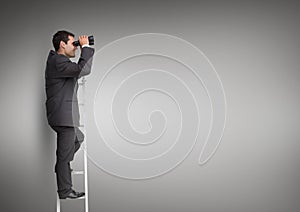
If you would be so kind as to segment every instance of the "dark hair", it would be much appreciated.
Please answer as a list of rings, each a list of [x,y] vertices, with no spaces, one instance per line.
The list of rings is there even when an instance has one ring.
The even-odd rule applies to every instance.
[[[52,43],[54,47],[55,51],[59,51],[58,50],[60,46],[60,41],[64,41],[62,42],[67,43],[69,39],[69,36],[75,37],[73,33],[63,30],[57,32],[53,35],[52,42]]]

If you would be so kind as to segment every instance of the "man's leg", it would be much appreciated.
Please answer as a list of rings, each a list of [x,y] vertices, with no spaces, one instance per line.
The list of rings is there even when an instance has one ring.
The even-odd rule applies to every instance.
[[[74,155],[79,149],[81,144],[84,140],[84,135],[77,126],[75,129],[76,134],[75,143],[75,151]]]
[[[58,193],[60,198],[64,198],[65,197],[70,193],[72,192],[72,182],[70,166],[70,161],[72,161],[74,157],[75,147],[75,143],[74,145],[76,134],[75,136],[75,131],[74,127],[55,126],[57,127],[52,127],[57,133],[57,139],[56,162],[55,169],[57,181]]]

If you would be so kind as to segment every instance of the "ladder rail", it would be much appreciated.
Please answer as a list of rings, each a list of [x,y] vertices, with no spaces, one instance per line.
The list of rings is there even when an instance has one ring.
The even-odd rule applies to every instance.
[[[57,199],[56,208],[56,212],[60,212],[60,200],[58,194],[57,195]]]
[[[85,142],[83,143],[83,147],[84,165],[83,163],[84,169],[84,179],[85,197],[85,212],[88,212],[89,210],[88,199],[89,201],[88,194],[88,179],[87,162],[87,134],[85,128],[85,109],[84,105],[86,101],[85,100],[85,84],[86,82],[85,77],[82,77],[82,104],[83,102],[82,109],[82,113],[83,132],[85,136]]]
[[[84,206],[85,210],[85,212],[89,212],[89,207],[88,188],[88,180],[87,161],[87,151],[86,153],[87,145],[87,134],[85,128],[85,109],[84,105],[86,101],[85,100],[85,85],[86,81],[85,77],[82,77],[80,86],[82,86],[82,98],[80,106],[82,106],[82,111],[81,122],[83,126],[82,125],[82,130],[84,134],[85,137],[84,140],[82,147],[83,153],[83,168],[84,180],[85,202]]]
[[[88,212],[89,211],[88,198],[89,200],[88,195],[88,179],[87,164],[87,152],[85,147],[84,149],[84,171],[85,169],[84,174],[84,179],[85,195],[85,212]],[[86,148],[86,143],[85,146]]]

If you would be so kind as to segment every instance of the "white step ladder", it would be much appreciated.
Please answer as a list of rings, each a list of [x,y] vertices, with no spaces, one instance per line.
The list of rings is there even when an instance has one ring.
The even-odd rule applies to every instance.
[[[83,142],[77,154],[79,151],[83,151],[83,170],[77,171],[72,171],[72,177],[75,175],[83,175],[84,177],[84,188],[85,196],[75,199],[65,199],[63,200],[59,199],[58,193],[57,195],[56,212],[61,212],[61,201],[73,201],[77,200],[82,201],[84,200],[85,206],[84,205],[85,212],[89,212],[88,197],[88,181],[87,162],[88,157],[87,154],[87,137],[85,129],[85,112],[84,108],[85,100],[85,85],[86,81],[84,77],[82,77],[78,84],[80,89],[81,86],[82,90],[82,96],[81,100],[79,97],[80,104],[79,102],[79,106],[82,110],[80,116],[81,124],[79,128],[83,133],[85,137]]]

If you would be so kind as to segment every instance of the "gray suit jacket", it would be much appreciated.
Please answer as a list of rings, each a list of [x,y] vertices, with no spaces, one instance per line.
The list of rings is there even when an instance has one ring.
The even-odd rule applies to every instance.
[[[94,49],[89,47],[83,47],[81,53],[78,63],[71,62],[69,58],[63,55],[57,54],[55,51],[51,50],[48,57],[46,67],[45,73],[46,93],[47,97],[46,104],[47,118],[50,126],[79,126],[80,122],[79,117],[80,117],[79,112],[77,96],[78,84],[78,79],[83,76],[87,75],[91,72],[92,58],[94,53]]]

